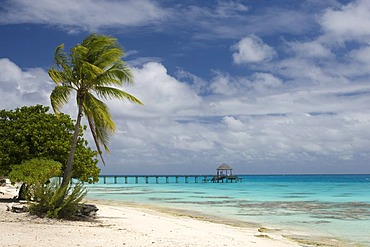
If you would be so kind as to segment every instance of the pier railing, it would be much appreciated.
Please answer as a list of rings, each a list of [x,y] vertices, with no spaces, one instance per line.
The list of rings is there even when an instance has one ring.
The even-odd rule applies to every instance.
[[[123,184],[133,183],[137,184],[142,183],[175,183],[204,183],[211,182],[216,183],[214,182],[221,183],[230,183],[242,181],[242,179],[236,176],[225,176],[221,177],[213,175],[100,175],[99,180],[106,184],[120,184],[125,183]]]

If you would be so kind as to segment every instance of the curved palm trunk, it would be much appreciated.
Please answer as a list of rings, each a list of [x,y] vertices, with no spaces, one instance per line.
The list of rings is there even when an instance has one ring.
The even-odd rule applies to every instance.
[[[83,114],[82,113],[83,106],[82,105],[82,101],[79,102],[81,102],[78,106],[78,113],[76,122],[75,127],[74,133],[71,145],[71,150],[68,158],[67,163],[63,176],[62,187],[65,186],[69,185],[68,184],[71,180],[72,176],[72,172],[73,166],[74,156],[76,149],[79,133],[80,125]]]

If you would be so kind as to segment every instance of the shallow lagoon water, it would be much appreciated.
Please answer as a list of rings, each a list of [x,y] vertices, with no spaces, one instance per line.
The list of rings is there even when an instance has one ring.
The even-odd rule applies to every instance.
[[[299,231],[321,236],[325,236],[370,246],[370,175],[274,175],[270,176],[262,175],[243,176],[243,183],[192,183],[189,178],[189,184],[180,179],[178,183],[165,183],[164,179],[155,184],[155,179],[146,184],[144,178],[136,185],[133,177],[126,185],[122,177],[117,179],[117,184],[113,184],[113,177],[104,184],[102,179],[96,184],[87,186],[89,190],[88,197],[94,199],[103,199],[157,205],[179,209],[191,210],[200,213],[251,223],[256,223],[267,227],[295,231]]]

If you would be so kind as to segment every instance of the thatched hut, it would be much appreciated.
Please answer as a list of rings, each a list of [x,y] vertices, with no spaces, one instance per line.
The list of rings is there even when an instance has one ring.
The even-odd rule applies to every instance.
[[[224,163],[223,163],[216,169],[217,171],[217,175],[216,175],[210,180],[213,182],[226,182],[226,183],[230,182],[232,183],[233,181],[237,182],[242,180],[242,178],[240,178],[237,176],[233,175],[233,168],[232,168],[228,165]]]
[[[216,169],[217,171],[217,176],[232,176],[232,174],[233,168],[232,168],[228,165],[224,163],[222,164]]]

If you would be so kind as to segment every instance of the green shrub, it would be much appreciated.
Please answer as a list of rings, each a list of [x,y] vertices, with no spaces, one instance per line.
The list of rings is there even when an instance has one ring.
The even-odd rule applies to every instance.
[[[42,158],[36,158],[22,162],[20,165],[11,165],[12,170],[9,175],[10,180],[13,182],[23,182],[29,185],[32,185],[38,183],[46,183],[49,179],[53,177],[60,176],[61,172],[62,164],[59,162],[53,160]]]
[[[19,165],[24,161],[34,158],[44,157],[48,159],[57,161],[63,164],[62,170],[64,170],[70,152],[72,139],[75,127],[75,121],[68,115],[62,114],[58,117],[53,114],[48,113],[49,107],[38,105],[36,106],[25,106],[9,111],[0,109],[0,135],[1,139],[0,150],[0,175],[8,176],[12,170],[11,166],[15,164]],[[74,160],[73,177],[85,182],[93,183],[97,182],[100,170],[97,157],[98,153],[90,148],[87,142],[83,137],[83,133],[87,127],[81,125]]]
[[[67,219],[73,219],[78,211],[80,207],[80,203],[85,196],[87,192],[82,183],[78,183],[74,185],[70,185],[67,187],[61,187],[60,183],[56,180],[52,182],[44,185],[39,184],[35,185],[33,189],[34,193],[34,203],[30,207],[30,213],[43,217],[46,216],[50,218]]]
[[[10,180],[13,182],[23,182],[24,184],[21,188],[20,195],[22,199],[31,200],[35,197],[34,194],[33,188],[37,186],[41,186],[48,182],[52,177],[60,176],[61,172],[62,164],[56,161],[43,158],[35,158],[30,160],[24,161],[19,165],[11,165],[12,170],[9,175]]]

